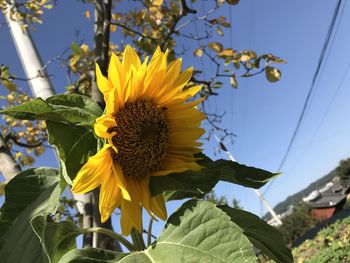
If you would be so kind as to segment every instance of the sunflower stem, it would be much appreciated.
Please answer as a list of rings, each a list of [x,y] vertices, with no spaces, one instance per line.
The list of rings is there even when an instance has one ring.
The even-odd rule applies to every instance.
[[[82,233],[97,233],[105,235],[110,237],[118,241],[122,244],[130,251],[135,251],[139,250],[135,245],[130,242],[121,235],[111,230],[105,228],[97,227],[94,227],[90,228],[84,229],[83,228]]]
[[[134,227],[131,231],[131,237],[136,248],[140,251],[145,250],[146,248],[142,234],[143,233],[139,233]]]
[[[149,222],[148,228],[147,239],[147,246],[149,247],[151,245],[152,241],[152,230],[153,222],[153,218],[151,218]]]

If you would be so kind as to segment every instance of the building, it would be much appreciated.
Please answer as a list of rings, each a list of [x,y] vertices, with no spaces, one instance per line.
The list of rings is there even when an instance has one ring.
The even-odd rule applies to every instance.
[[[320,198],[316,199],[309,203],[312,209],[311,213],[312,213],[313,216],[322,220],[327,220],[342,209],[346,201],[346,195],[342,194],[327,194],[325,195],[321,195]]]
[[[318,195],[314,198],[310,198],[307,203],[311,206],[312,210],[311,212],[313,216],[322,220],[326,220],[328,219],[338,212],[343,209],[344,204],[346,203],[347,195],[350,191],[350,182],[341,185],[339,182],[334,184],[328,184],[324,187],[318,190]]]

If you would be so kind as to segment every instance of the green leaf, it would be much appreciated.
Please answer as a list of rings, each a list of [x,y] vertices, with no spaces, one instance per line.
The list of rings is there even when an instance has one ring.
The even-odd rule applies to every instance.
[[[212,42],[208,44],[208,47],[212,50],[218,53],[222,52],[223,51],[223,47],[221,43],[217,42]]]
[[[217,26],[216,31],[218,34],[219,35],[221,36],[225,34],[224,33],[221,27],[219,26]]]
[[[60,159],[61,167],[61,172],[68,184],[71,184],[77,173],[83,165],[88,159],[88,158],[96,153],[97,145],[97,140],[94,135],[92,129],[80,126],[75,126],[67,124],[50,122],[48,120],[47,124],[47,128],[49,136],[49,143],[56,146],[58,150]]]
[[[82,249],[75,249],[70,251],[63,256],[59,262],[60,263],[103,263],[120,262],[118,261],[129,254],[127,253],[121,253],[105,250],[94,248],[86,248]]]
[[[74,41],[71,45],[71,48],[74,53],[79,55],[80,53],[81,55],[81,51],[79,45],[75,42]]]
[[[46,102],[42,98],[37,98],[29,102],[24,103],[20,105],[1,110],[0,114],[6,114],[18,119],[37,120],[49,120],[55,122],[67,122],[75,124],[86,124],[92,122],[103,113],[92,100],[84,96],[78,95],[61,94],[48,98]]]
[[[13,82],[9,80],[3,79],[5,80],[1,80],[0,83],[6,87],[9,91],[16,91],[17,87],[17,85]]]
[[[70,107],[75,107],[83,110],[91,114],[96,117],[97,117],[101,116],[103,112],[96,102],[91,99],[88,97],[80,95],[74,94],[59,94],[48,98],[46,101],[51,104],[54,105],[60,105]]]
[[[79,263],[91,262],[106,263],[111,263],[115,262],[124,263],[132,262],[145,263],[157,263],[170,262],[174,263],[191,262],[246,262],[244,263],[256,262],[256,258],[252,245],[239,226],[233,222],[227,214],[210,202],[195,200],[190,200],[184,204],[172,215],[169,218],[164,229],[155,243],[146,250],[127,254],[98,249],[91,248],[79,250],[75,249],[70,251],[63,256],[59,263],[66,263],[70,262]]]
[[[1,182],[0,185],[0,196],[4,195],[5,193],[5,189],[6,183],[5,182]]]
[[[60,185],[60,177],[56,170],[49,168],[32,168],[20,173],[7,184],[5,188],[5,201],[0,211],[0,257],[2,262],[13,262],[20,263],[35,262],[37,263],[49,261],[42,251],[42,246],[38,238],[31,227],[30,221],[37,216],[45,216],[56,211],[59,201],[59,197],[64,187]]]
[[[203,53],[203,51],[202,47],[197,48],[194,52],[193,55],[197,57],[201,57]]]
[[[287,247],[284,241],[282,236],[279,231],[265,222],[255,215],[251,213],[238,209],[232,208],[226,205],[218,206],[218,207],[223,210],[226,214],[230,216],[232,221],[238,225],[242,229],[245,236],[247,236],[254,246],[259,249],[265,254],[278,263],[286,263],[293,262],[293,257],[291,251]]]
[[[237,81],[235,76],[233,74],[230,78],[230,83],[233,88],[237,88]]]
[[[240,63],[238,61],[234,61],[232,62],[234,66],[237,70],[240,69]]]
[[[227,160],[218,160],[212,163],[211,169],[220,171],[220,180],[236,184],[247,187],[258,189],[265,185],[269,180],[281,174],[279,173],[272,173],[268,171],[259,168],[251,167],[241,164]]]
[[[38,117],[37,116],[43,113],[52,112],[53,108],[41,98],[37,98],[29,102],[24,103],[20,105],[0,110],[0,114],[6,114],[13,117],[19,119],[23,119],[34,120]]]
[[[119,261],[120,263],[135,262],[173,262],[171,263],[184,262],[256,262],[256,258],[252,245],[244,235],[242,230],[234,223],[230,219],[224,212],[211,203],[206,201],[190,200],[181,206],[180,209],[170,216],[163,231],[156,242],[145,251],[130,254]]]
[[[51,262],[54,263],[58,262],[62,257],[65,254],[72,249],[76,248],[76,237],[81,234],[81,230],[77,226],[70,222],[65,221],[57,223],[53,222],[47,223],[47,216],[39,216],[34,218],[31,222],[33,228],[35,232],[38,236],[43,247],[43,249],[46,254],[50,259]]]
[[[226,48],[228,49],[225,49],[219,53],[219,56],[224,57],[231,57],[235,55],[235,51],[231,48]]]
[[[237,5],[239,2],[239,0],[226,0],[227,3],[231,5]]]
[[[273,82],[279,81],[281,77],[281,71],[276,68],[267,66],[265,69],[265,74],[268,81]]]
[[[209,170],[204,170],[200,172],[187,171],[180,173],[172,174],[165,176],[151,177],[150,182],[150,189],[153,196],[160,194],[166,191],[165,196],[166,200],[175,200],[187,198],[192,197],[201,197],[210,192],[219,180],[218,174],[214,174]]]
[[[288,62],[284,60],[271,54],[265,54],[261,56],[261,58],[266,60],[268,62],[280,63],[284,64]]]
[[[161,177],[151,177],[150,182],[150,188],[152,195],[157,195],[166,192],[166,196],[167,200],[179,199],[195,197],[200,197],[211,191],[218,181],[224,181],[244,186],[258,189],[267,183],[272,178],[278,175],[277,173],[272,173],[258,168],[250,167],[234,162],[227,160],[221,160],[213,161],[204,155],[200,155],[203,159],[198,163],[205,168],[201,171],[197,172],[193,171],[187,171],[180,173],[175,173]]]

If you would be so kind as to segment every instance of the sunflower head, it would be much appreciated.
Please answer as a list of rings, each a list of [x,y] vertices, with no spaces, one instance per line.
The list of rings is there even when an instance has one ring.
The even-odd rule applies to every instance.
[[[164,176],[170,173],[182,172],[186,170],[200,170],[193,155],[202,150],[198,148],[201,144],[197,141],[205,131],[199,127],[205,115],[195,108],[203,99],[188,101],[200,91],[200,86],[185,87],[188,83],[192,75],[192,67],[181,72],[181,58],[167,64],[167,58],[168,52],[163,53],[158,47],[149,63],[147,57],[142,64],[134,49],[128,46],[124,50],[122,62],[114,53],[110,60],[107,77],[102,75],[98,65],[96,65],[97,84],[104,97],[106,104],[106,109],[104,114],[95,121],[94,130],[97,136],[105,139],[105,145],[97,154],[89,158],[88,162],[82,167],[72,185],[72,190],[77,193],[86,193],[100,186],[100,193],[99,206],[102,222],[106,221],[118,206],[121,210],[121,225],[123,234],[128,235],[133,227],[142,232],[142,206],[152,217],[156,216],[164,220],[167,218],[163,195],[151,197],[148,187],[150,176]]]

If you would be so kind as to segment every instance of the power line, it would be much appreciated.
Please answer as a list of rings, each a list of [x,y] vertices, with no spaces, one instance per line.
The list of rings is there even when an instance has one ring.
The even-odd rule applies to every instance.
[[[206,72],[204,69],[204,66],[203,59],[201,56],[200,61],[202,69],[202,73],[204,74],[205,79],[207,79]],[[198,28],[197,21],[194,21],[194,26],[196,35],[195,35],[198,39],[199,37],[199,32]],[[198,41],[200,45],[202,45],[202,41],[199,39],[200,40],[196,40]],[[192,14],[193,18],[195,18],[195,16],[196,15]],[[192,2],[191,4],[191,8],[193,8]]]
[[[311,137],[311,139],[305,148],[305,149],[299,158],[300,159],[296,162],[298,163],[303,157],[316,137],[316,135],[322,126],[328,114],[334,103],[341,88],[342,87],[345,80],[349,73],[350,69],[350,62],[349,62],[343,75],[342,76],[340,83],[337,88],[335,93],[334,93],[328,106],[322,117],[320,122],[318,126],[315,131]],[[294,166],[292,169],[293,170]]]
[[[232,26],[230,28],[230,48],[233,48],[233,37],[232,30]],[[231,7],[232,9],[231,5],[228,9],[229,11],[229,16],[230,24],[232,25],[232,11]]]
[[[301,114],[300,115],[298,121],[291,138],[286,151],[279,166],[277,170],[280,171],[286,161],[299,130],[302,122],[305,116],[305,112],[308,105],[309,105],[309,101],[312,93],[315,87],[315,84],[318,77],[321,66],[322,66],[324,57],[332,34],[342,1],[338,0],[338,2],[334,10],[332,19],[321,51],[316,70],[313,76],[312,82],[304,103]]]
[[[339,92],[344,83],[345,80],[350,70],[350,61],[349,61],[344,72],[336,89],[328,105],[326,110],[322,116],[321,120],[315,131],[311,137],[311,139],[307,146],[306,146],[304,151],[302,154],[303,157],[305,153],[309,147],[313,142],[316,135],[322,126],[329,112],[332,107]],[[343,15],[346,4],[346,2],[342,5],[342,9],[339,16],[338,23],[334,32],[336,33],[334,35],[335,37],[338,31],[340,22]],[[332,41],[331,45],[334,43]],[[328,56],[329,54],[331,52],[328,52]]]
[[[230,108],[230,112],[231,116],[229,117],[229,121],[230,125],[229,126],[232,132],[234,128],[234,108],[235,102],[234,98],[235,98],[233,95],[233,91],[230,91],[230,104],[229,102]],[[230,48],[234,49],[233,48],[233,41],[232,26],[230,28],[230,35],[229,33],[230,41]],[[232,10],[230,5],[228,9],[229,13],[229,21],[231,25],[232,25]]]
[[[303,106],[303,108],[298,120],[297,124],[290,141],[287,149],[279,166],[277,170],[280,171],[286,161],[299,130],[307,108],[307,106],[311,104],[311,96],[316,85],[316,81],[318,78],[325,56],[327,61],[329,51],[327,55],[326,54],[329,45],[334,27],[336,23],[340,8],[341,4],[341,0],[339,0],[334,10],[332,19],[321,51],[316,70],[314,74],[310,88]],[[345,77],[349,69],[350,63],[347,69],[328,107],[323,117],[321,122],[316,131],[315,135],[322,124],[325,118],[334,102],[335,98],[339,91],[339,90],[343,83]],[[343,13],[346,3],[342,7],[342,9],[339,17],[338,22],[334,31],[334,37],[337,33],[338,29]],[[265,190],[263,194],[266,194],[273,184],[275,180],[274,178],[270,183]],[[332,49],[333,42],[332,40],[331,45]],[[323,69],[321,73],[323,73]]]
[[[217,96],[212,96],[212,99],[214,103],[214,112],[217,113],[218,109]],[[205,3],[207,2],[204,1],[199,1],[201,2],[201,6],[203,14],[206,14],[206,7]],[[213,67],[213,63],[210,61],[209,63],[211,75],[214,76],[215,72]],[[209,42],[208,38],[205,39],[206,43],[206,46],[208,46]],[[210,101],[209,102],[210,104]]]

